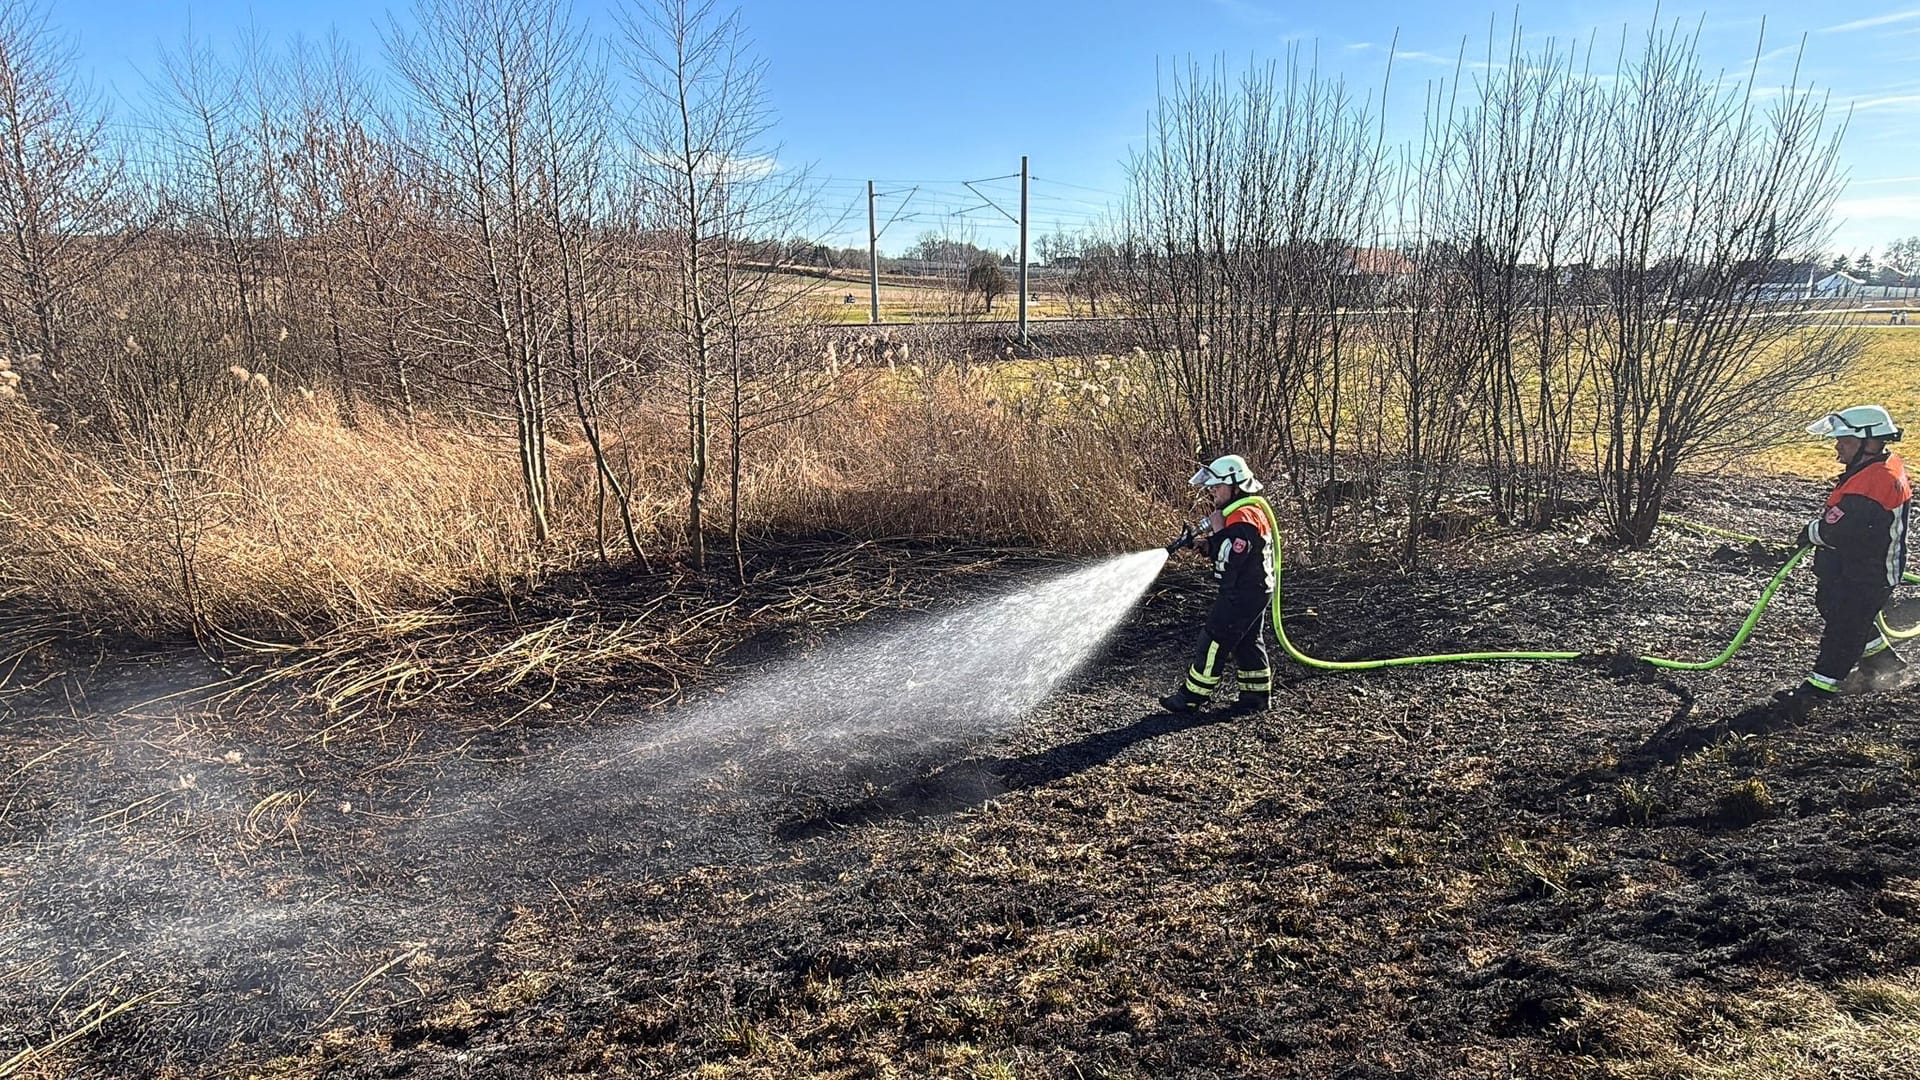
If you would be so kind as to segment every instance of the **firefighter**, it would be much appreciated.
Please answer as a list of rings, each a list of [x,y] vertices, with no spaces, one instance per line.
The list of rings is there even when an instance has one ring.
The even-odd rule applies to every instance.
[[[1240,455],[1225,455],[1199,470],[1189,481],[1193,487],[1204,487],[1213,508],[1205,521],[1187,531],[1173,547],[1206,545],[1220,590],[1207,619],[1204,634],[1183,686],[1161,699],[1160,704],[1172,713],[1189,713],[1206,706],[1221,683],[1229,655],[1237,668],[1239,696],[1228,714],[1245,715],[1263,712],[1269,707],[1273,673],[1262,637],[1275,585],[1273,524],[1256,495],[1263,487]]]
[[[1792,712],[1800,715],[1837,694],[1840,683],[1858,666],[1870,677],[1903,664],[1884,634],[1876,632],[1876,620],[1903,576],[1912,489],[1901,459],[1888,451],[1888,444],[1901,440],[1901,432],[1884,407],[1864,404],[1829,415],[1808,428],[1809,435],[1836,440],[1836,459],[1846,467],[1819,514],[1803,528],[1797,543],[1815,548],[1816,606],[1825,624],[1812,672],[1801,685],[1777,694]]]

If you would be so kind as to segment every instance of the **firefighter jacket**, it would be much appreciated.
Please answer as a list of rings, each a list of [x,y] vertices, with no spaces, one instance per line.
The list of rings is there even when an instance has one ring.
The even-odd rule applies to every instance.
[[[1269,597],[1275,588],[1273,524],[1259,503],[1251,499],[1241,499],[1222,510],[1224,525],[1207,538],[1208,551],[1213,563],[1213,576],[1220,585],[1222,597]]]
[[[1900,457],[1883,453],[1855,463],[1844,472],[1827,499],[1823,513],[1806,526],[1803,541],[1816,547],[1814,571],[1823,582],[1866,589],[1889,589],[1900,583],[1904,569],[1912,489]]]

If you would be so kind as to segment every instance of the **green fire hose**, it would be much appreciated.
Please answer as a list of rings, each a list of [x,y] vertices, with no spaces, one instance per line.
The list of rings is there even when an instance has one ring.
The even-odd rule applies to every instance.
[[[1732,640],[1721,653],[1708,661],[1700,662],[1688,662],[1650,656],[1639,657],[1643,661],[1660,669],[1684,671],[1705,671],[1714,669],[1729,661],[1747,640],[1774,595],[1790,573],[1799,565],[1810,548],[1802,547],[1795,551],[1773,576]]]
[[[1309,656],[1295,646],[1285,632],[1282,616],[1281,557],[1278,533],[1275,528],[1273,560],[1275,575],[1275,587],[1271,603],[1271,617],[1276,638],[1287,655],[1300,664],[1322,670],[1337,671],[1368,671],[1394,667],[1446,662],[1527,660],[1546,661],[1563,661],[1579,659],[1585,654],[1578,652],[1544,652],[1510,651],[1473,652],[1352,661],[1328,661]],[[1244,500],[1259,506],[1271,523],[1280,520],[1264,497],[1256,495]]]

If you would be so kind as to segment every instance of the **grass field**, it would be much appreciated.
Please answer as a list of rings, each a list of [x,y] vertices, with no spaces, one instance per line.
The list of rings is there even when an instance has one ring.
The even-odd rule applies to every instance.
[[[1920,330],[1880,326],[1867,328],[1868,346],[1863,358],[1840,378],[1830,394],[1828,403],[1810,403],[1809,423],[1818,418],[1820,408],[1835,410],[1858,404],[1883,404],[1897,421],[1915,431],[1920,423]],[[1834,476],[1838,468],[1829,442],[1806,439],[1757,456],[1752,465],[1762,472],[1782,472],[1811,477]]]
[[[1012,289],[995,299],[993,310],[986,313],[979,293],[960,294],[951,283],[937,278],[883,274],[880,283],[880,317],[882,322],[918,322],[965,318],[1010,321],[1017,317],[1018,296]],[[839,269],[817,274],[795,274],[787,276],[791,288],[808,293],[807,305],[820,319],[837,324],[863,324],[869,322],[871,303],[869,276],[864,269]],[[1029,302],[1030,319],[1064,318],[1087,313],[1073,311],[1058,292],[1036,283],[1029,288],[1040,299]]]

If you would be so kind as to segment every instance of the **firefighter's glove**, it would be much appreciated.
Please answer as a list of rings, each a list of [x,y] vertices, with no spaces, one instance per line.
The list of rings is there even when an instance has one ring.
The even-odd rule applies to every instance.
[[[1196,540],[1196,534],[1192,525],[1188,525],[1183,528],[1181,535],[1167,546],[1166,550],[1169,555],[1173,555],[1182,549],[1193,546]]]

